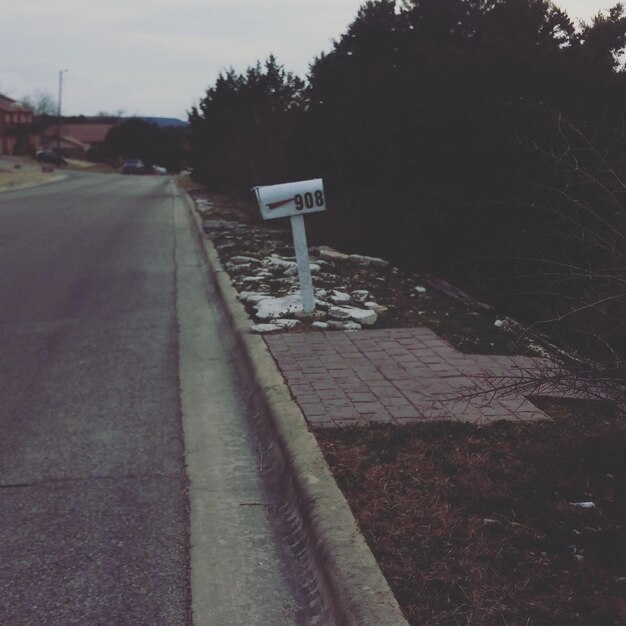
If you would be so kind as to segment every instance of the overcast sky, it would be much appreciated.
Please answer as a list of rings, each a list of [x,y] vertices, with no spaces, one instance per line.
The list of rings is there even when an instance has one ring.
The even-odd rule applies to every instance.
[[[285,68],[304,77],[312,59],[322,51],[328,51],[355,16],[363,0],[104,0],[6,0],[0,13],[0,93],[16,98],[34,94],[36,90],[48,91],[56,100],[60,70],[67,69],[63,84],[63,113],[69,115],[124,110],[127,115],[166,116],[184,119],[189,108],[201,98],[222,69],[232,66],[239,71],[272,53]],[[567,11],[572,19],[589,19],[599,10],[614,5],[617,0],[557,0],[556,5]]]

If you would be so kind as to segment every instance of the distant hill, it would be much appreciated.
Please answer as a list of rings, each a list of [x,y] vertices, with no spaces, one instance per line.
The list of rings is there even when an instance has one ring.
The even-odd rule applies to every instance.
[[[138,119],[155,125],[160,128],[173,127],[178,127],[183,128],[189,126],[188,122],[177,118],[161,117],[135,116],[88,116],[81,115],[77,116],[63,116],[63,123],[101,124],[117,125],[131,119]],[[47,123],[56,123],[56,116],[45,115],[40,118]]]
[[[156,125],[161,128],[166,127],[188,127],[188,122],[176,118],[158,117],[139,117],[139,116],[134,119],[139,119]],[[130,118],[121,118],[124,119],[132,119]]]

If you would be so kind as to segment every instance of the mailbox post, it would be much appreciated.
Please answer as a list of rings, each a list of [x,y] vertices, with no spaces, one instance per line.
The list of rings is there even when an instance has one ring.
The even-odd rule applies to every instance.
[[[304,313],[312,313],[315,308],[315,303],[310,266],[304,221],[304,214],[312,213],[326,210],[326,205],[322,178],[312,180],[253,188],[263,219],[272,219],[290,217]]]

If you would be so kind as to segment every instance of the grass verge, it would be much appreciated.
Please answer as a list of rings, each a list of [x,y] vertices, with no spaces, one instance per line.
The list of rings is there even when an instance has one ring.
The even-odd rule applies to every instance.
[[[554,421],[530,424],[500,423],[483,427],[455,423],[421,424],[398,428],[379,426],[360,428],[316,430],[316,436],[336,478],[350,504],[361,529],[411,624],[425,625],[495,624],[502,625],[609,625],[626,624],[626,426],[624,417],[609,403],[534,398]],[[593,502],[591,509],[580,506],[581,502]]]

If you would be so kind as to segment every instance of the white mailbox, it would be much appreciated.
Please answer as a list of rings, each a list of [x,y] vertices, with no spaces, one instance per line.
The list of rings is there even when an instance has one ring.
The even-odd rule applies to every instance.
[[[312,313],[315,308],[315,303],[304,222],[304,214],[325,211],[326,207],[322,178],[310,180],[266,186],[253,187],[263,219],[270,219],[290,217],[298,270],[303,308],[304,313]]]
[[[326,210],[326,204],[322,178],[310,180],[266,186],[255,187],[254,190],[263,219],[272,219],[307,214]]]

